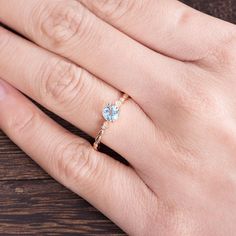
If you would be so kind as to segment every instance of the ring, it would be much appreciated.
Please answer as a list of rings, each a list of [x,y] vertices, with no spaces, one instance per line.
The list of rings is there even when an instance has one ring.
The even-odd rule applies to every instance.
[[[103,117],[105,121],[103,123],[95,139],[95,141],[93,145],[94,150],[98,150],[99,144],[101,143],[103,135],[104,135],[106,129],[107,130],[109,128],[109,124],[112,123],[118,119],[120,114],[120,109],[121,105],[130,97],[127,94],[123,94],[123,95],[119,100],[112,104],[113,103],[108,103],[104,108],[102,114]]]

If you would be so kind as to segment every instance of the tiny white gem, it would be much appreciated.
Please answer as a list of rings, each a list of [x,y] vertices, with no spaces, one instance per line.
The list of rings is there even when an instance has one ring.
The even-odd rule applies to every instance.
[[[118,107],[122,105],[122,102],[121,101],[117,101],[116,103],[116,107],[117,105]]]
[[[103,116],[106,121],[108,121],[112,122],[118,119],[119,117],[119,108],[115,105],[108,104],[108,105],[104,107],[103,112]]]

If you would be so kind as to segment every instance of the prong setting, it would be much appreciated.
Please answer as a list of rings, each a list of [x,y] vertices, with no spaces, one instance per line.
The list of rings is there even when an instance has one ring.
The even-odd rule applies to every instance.
[[[102,125],[95,139],[93,146],[95,150],[98,150],[99,144],[101,143],[102,139],[102,137],[107,129],[108,129],[110,123],[112,123],[118,120],[120,113],[120,109],[121,105],[130,97],[126,94],[123,94],[123,95],[119,100],[112,104],[113,103],[109,103],[103,108],[102,115],[105,120]]]

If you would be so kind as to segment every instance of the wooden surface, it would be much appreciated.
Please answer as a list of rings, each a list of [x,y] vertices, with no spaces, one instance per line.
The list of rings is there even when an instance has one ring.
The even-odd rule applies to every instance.
[[[69,191],[52,179],[16,146],[0,131],[0,236],[5,235],[125,235],[121,230],[95,209],[84,200]],[[229,21],[236,23],[236,0],[186,0],[185,3],[205,12]],[[88,137],[80,131],[54,115],[49,114],[56,120],[69,130],[81,136]],[[107,154],[112,152],[105,148]]]

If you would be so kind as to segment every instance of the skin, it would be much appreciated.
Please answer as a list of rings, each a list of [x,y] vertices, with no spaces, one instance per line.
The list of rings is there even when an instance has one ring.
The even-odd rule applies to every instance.
[[[8,136],[54,178],[95,206],[130,235],[159,235],[164,236],[203,235],[212,236],[235,235],[236,227],[236,98],[235,94],[236,80],[236,29],[235,25],[211,17],[190,8],[175,0],[75,0],[0,0],[0,21],[25,37],[19,36],[0,27],[0,102],[0,127]],[[126,166],[106,155],[96,151],[85,140],[70,133],[52,120],[36,107],[22,92],[95,138],[103,121],[101,111],[106,103],[118,100],[123,91],[132,97],[122,106],[120,119],[110,126],[103,138],[104,143],[127,159],[130,165]]]

